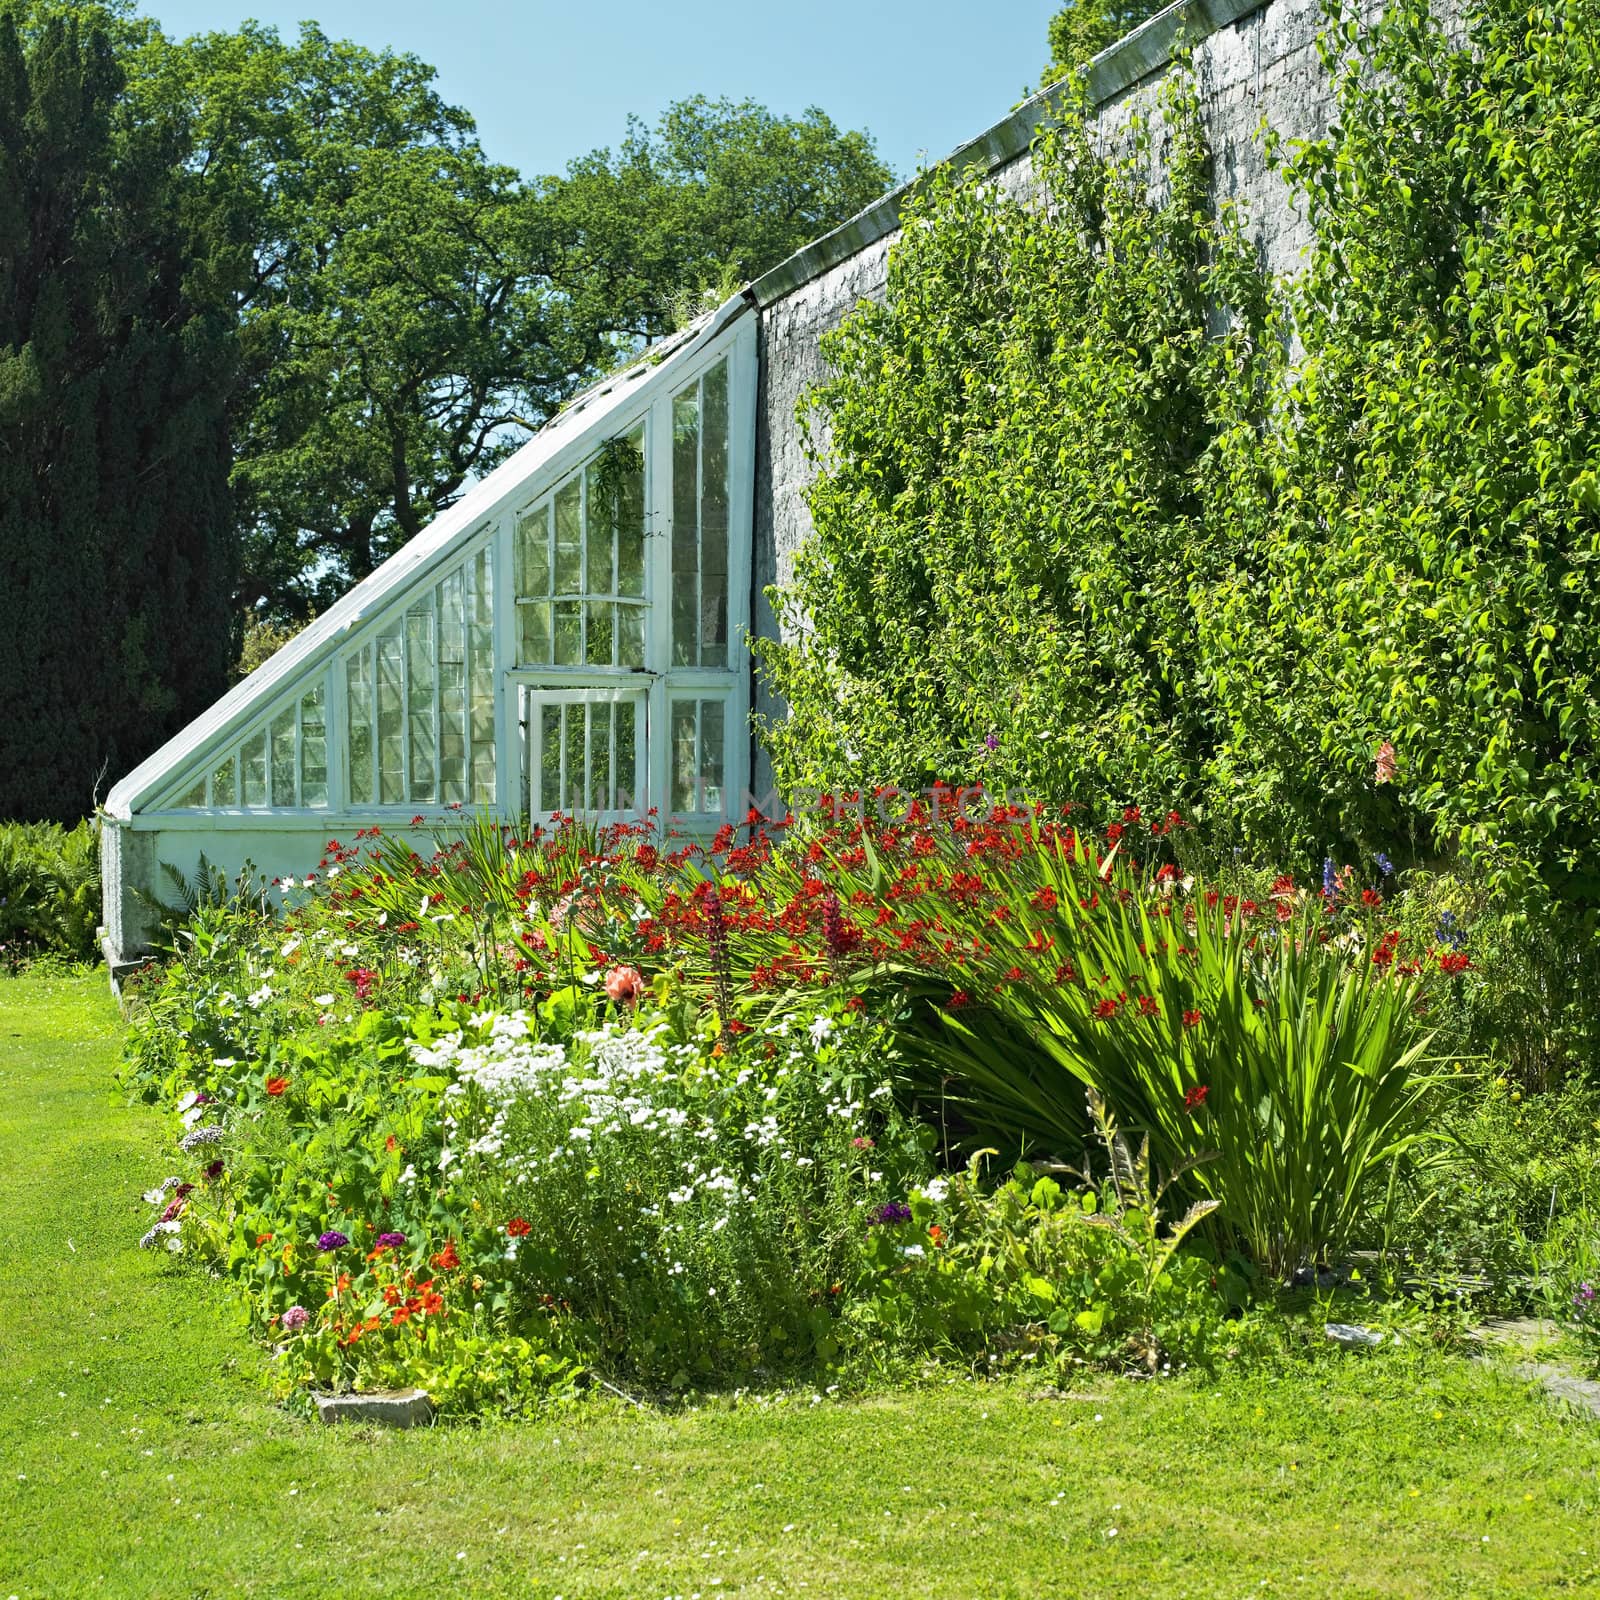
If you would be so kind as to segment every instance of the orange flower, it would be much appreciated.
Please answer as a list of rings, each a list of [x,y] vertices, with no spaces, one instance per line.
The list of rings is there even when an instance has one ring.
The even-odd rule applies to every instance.
[[[531,1232],[531,1225],[523,1218],[519,1216],[512,1219],[506,1226],[506,1230],[509,1236],[516,1238],[524,1237]]]
[[[935,1246],[942,1244],[944,1237],[944,1230],[937,1224],[933,1224],[929,1226],[928,1232],[930,1240]]]
[[[281,1096],[287,1089],[290,1081],[285,1077],[277,1076],[269,1078],[266,1082],[266,1093],[273,1097]]]
[[[442,1270],[452,1270],[460,1266],[460,1260],[454,1241],[450,1240],[442,1251],[434,1255],[431,1259],[434,1266]]]
[[[263,1232],[256,1236],[256,1245],[259,1247],[271,1242],[274,1237],[273,1232]]]

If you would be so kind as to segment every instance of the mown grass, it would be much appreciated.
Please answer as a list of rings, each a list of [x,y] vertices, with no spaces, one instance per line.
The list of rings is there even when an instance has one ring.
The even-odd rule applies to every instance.
[[[164,1173],[161,1118],[121,1104],[110,1085],[120,1030],[101,978],[24,977],[0,987],[0,1597],[362,1594],[504,1596],[1006,1596],[1528,1596],[1593,1593],[1600,1582],[1600,1426],[1564,1415],[1487,1363],[1428,1354],[1327,1358],[1290,1372],[1144,1385],[1104,1382],[1070,1399],[1036,1399],[1037,1384],[957,1381],[851,1401],[803,1396],[665,1415],[590,1403],[535,1423],[390,1434],[320,1429],[267,1403],[259,1357],[235,1325],[223,1291],[134,1244],[146,1217],[138,1192]]]

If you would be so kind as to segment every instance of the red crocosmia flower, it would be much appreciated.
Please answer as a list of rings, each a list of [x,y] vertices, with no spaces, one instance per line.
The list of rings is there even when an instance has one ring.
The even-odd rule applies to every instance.
[[[1142,995],[1139,999],[1139,1011],[1142,1016],[1154,1016],[1160,1014],[1160,1004],[1152,995]]]
[[[274,1097],[281,1096],[289,1086],[289,1081],[286,1077],[276,1076],[268,1079],[265,1086],[267,1095]]]
[[[946,1009],[959,1009],[970,1003],[970,996],[965,990],[956,990],[950,995],[945,1003]]]
[[[423,825],[425,820],[423,815],[419,814],[412,817],[411,822],[412,827],[419,827]]]
[[[1382,905],[1383,901],[1380,893],[1373,889],[1367,888],[1362,890],[1361,899],[1362,905],[1369,908],[1374,908]]]
[[[1441,973],[1454,975],[1465,971],[1471,966],[1470,958],[1463,952],[1455,951],[1442,953],[1438,959],[1438,966]]]
[[[1203,1106],[1209,1092],[1209,1085],[1197,1085],[1186,1090],[1184,1096],[1184,1109],[1186,1113],[1193,1113]]]
[[[506,1226],[507,1234],[514,1239],[524,1237],[531,1232],[531,1224],[520,1216],[512,1219]]]
[[[1117,1009],[1117,1001],[1113,999],[1104,999],[1096,1004],[1093,1010],[1093,1014],[1097,1019],[1106,1020],[1115,1016]]]
[[[1196,1008],[1183,1011],[1182,1021],[1185,1028],[1191,1028],[1199,1025],[1202,1020],[1202,1012]]]

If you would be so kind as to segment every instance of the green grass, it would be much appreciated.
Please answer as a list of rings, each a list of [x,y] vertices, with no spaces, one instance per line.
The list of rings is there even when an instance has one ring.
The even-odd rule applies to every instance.
[[[110,1084],[120,1031],[101,979],[21,978],[0,987],[0,1596],[364,1595],[577,1596],[1123,1596],[1540,1596],[1592,1593],[1600,1582],[1600,1426],[1564,1416],[1490,1365],[1442,1356],[1327,1358],[1294,1373],[1155,1385],[1105,1382],[1071,1400],[1033,1400],[1030,1385],[959,1382],[850,1402],[804,1397],[666,1416],[588,1404],[537,1423],[390,1434],[321,1429],[267,1403],[259,1357],[235,1325],[222,1289],[135,1247],[147,1213],[138,1192],[166,1173],[161,1117],[121,1105]]]

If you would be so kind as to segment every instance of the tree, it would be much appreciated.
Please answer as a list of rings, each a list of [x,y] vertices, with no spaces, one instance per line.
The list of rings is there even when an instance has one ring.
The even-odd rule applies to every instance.
[[[653,130],[633,118],[618,153],[600,149],[572,163],[565,178],[548,185],[544,195],[572,246],[571,266],[609,308],[610,332],[639,339],[657,338],[709,291],[728,290],[752,279],[872,203],[892,185],[893,174],[877,155],[869,133],[840,131],[821,109],[811,107],[799,118],[781,118],[753,102],[695,97],[671,105]]]
[[[729,272],[755,274],[866,203],[889,181],[865,134],[840,134],[820,111],[789,122],[748,103],[688,101],[670,109],[653,135],[634,123],[617,161],[605,150],[575,162],[566,177],[529,181],[486,158],[469,116],[437,95],[432,68],[413,56],[332,40],[308,23],[292,44],[264,26],[172,43],[156,38],[140,58],[152,113],[180,112],[196,125],[196,167],[222,207],[241,217],[254,246],[254,270],[238,301],[247,379],[237,402],[235,477],[244,546],[240,606],[290,620],[327,607],[554,414],[585,380],[671,327],[679,304]]]
[[[158,39],[146,54],[144,96],[154,115],[176,107],[196,125],[195,167],[218,205],[239,216],[252,242],[253,268],[236,301],[247,377],[237,399],[235,484],[244,549],[239,604],[293,619],[322,608],[413,536],[476,475],[491,469],[526,430],[546,420],[606,352],[605,331],[590,294],[561,295],[563,249],[533,191],[484,156],[469,117],[437,96],[432,69],[414,57],[331,40],[311,24],[290,44],[271,28],[251,25],[174,45]]]
[[[1044,84],[1055,82],[1086,66],[1092,58],[1170,4],[1172,0],[1071,0],[1050,22],[1048,34],[1052,60],[1043,77]]]
[[[181,118],[135,118],[115,44],[93,11],[36,19],[10,8],[0,13],[0,589],[7,611],[0,638],[0,815],[67,821],[84,815],[99,781],[115,779],[223,692],[233,651],[230,602],[237,542],[230,497],[227,405],[238,371],[229,295],[243,259],[185,162],[188,151]]]

